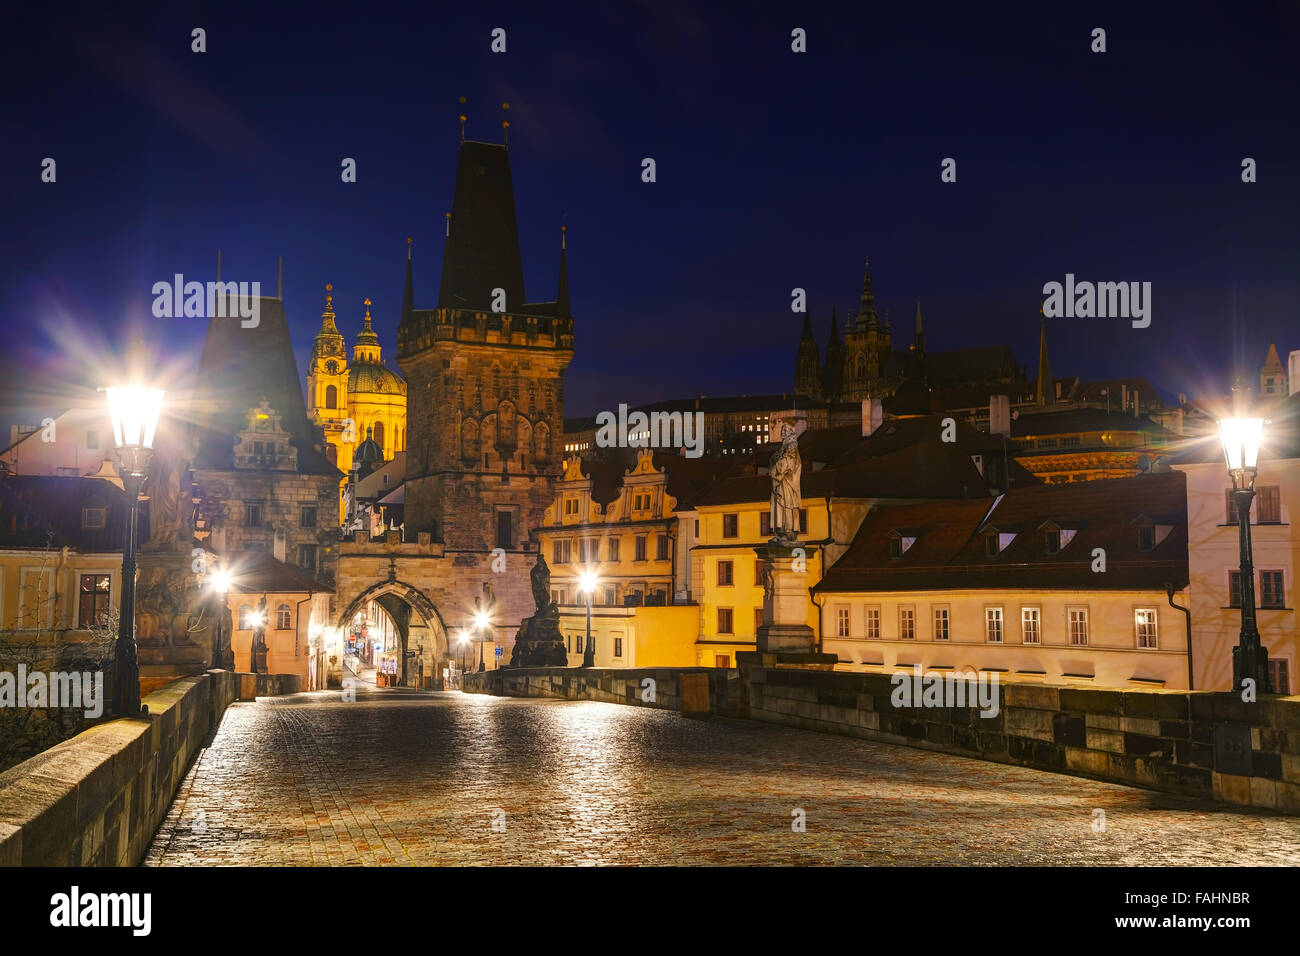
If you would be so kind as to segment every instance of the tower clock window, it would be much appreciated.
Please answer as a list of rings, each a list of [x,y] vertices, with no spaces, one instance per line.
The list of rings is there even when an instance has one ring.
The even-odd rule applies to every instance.
[[[332,375],[337,373],[339,368],[338,363],[332,359],[326,362],[325,368],[327,373]],[[331,390],[333,390],[333,386],[331,386]]]

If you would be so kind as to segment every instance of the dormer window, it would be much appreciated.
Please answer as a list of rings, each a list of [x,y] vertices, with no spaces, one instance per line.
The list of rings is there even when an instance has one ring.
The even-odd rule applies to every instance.
[[[1138,528],[1138,548],[1139,552],[1149,552],[1154,550],[1155,544],[1155,529],[1154,525],[1145,525]]]
[[[890,558],[900,558],[915,542],[919,531],[912,529],[895,529],[890,532]]]
[[[996,533],[989,533],[985,535],[985,550],[986,556],[992,557],[997,555],[1000,551],[999,542],[999,535]]]
[[[1049,555],[1057,554],[1066,547],[1077,533],[1079,527],[1064,527],[1050,520],[1040,525],[1039,530],[1043,533],[1044,552]]]
[[[1167,538],[1174,528],[1174,517],[1139,515],[1132,523],[1137,528],[1138,544],[1138,552],[1143,553],[1152,552]]]
[[[1056,554],[1060,551],[1061,535],[1060,530],[1049,530],[1044,533],[1044,549],[1046,554]]]

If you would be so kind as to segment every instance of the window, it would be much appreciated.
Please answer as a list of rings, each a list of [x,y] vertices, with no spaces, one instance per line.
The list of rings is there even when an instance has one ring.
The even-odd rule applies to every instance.
[[[717,615],[717,629],[719,634],[733,634],[733,612],[731,608],[718,608]]]
[[[382,450],[384,446],[385,427],[383,421],[377,421],[373,426],[372,437],[375,442]]]
[[[986,556],[996,556],[999,552],[999,545],[998,534],[995,533],[985,534],[985,550]]]
[[[557,605],[563,605],[567,604],[567,590],[560,588],[552,590],[552,601]]]
[[[1059,553],[1060,548],[1060,532],[1052,529],[1044,533],[1044,549],[1045,553],[1050,555]]]
[[[763,563],[762,559],[755,559],[754,568],[754,585],[759,587],[763,586]]]
[[[846,638],[850,637],[851,627],[850,608],[845,605],[840,605],[836,607],[836,637]]]
[[[325,394],[325,407],[328,409],[337,409],[337,387],[331,384],[327,386]]]
[[[881,635],[880,627],[881,619],[881,612],[879,606],[869,606],[864,609],[864,617],[865,635],[867,639],[880,639]]]
[[[553,541],[553,564],[562,564],[569,563],[570,557],[570,541],[566,539],[560,540],[558,539]]]
[[[765,511],[760,514],[760,537],[771,537],[771,516],[770,511]]]
[[[240,605],[238,615],[238,630],[248,630],[252,629],[252,616],[253,612],[250,605]]]
[[[895,536],[890,538],[890,558],[900,558],[903,553],[902,541],[901,537]]]
[[[657,560],[670,560],[669,539],[666,534],[660,534],[657,538]]]
[[[697,540],[699,537],[699,519],[694,519],[694,536]]]
[[[299,566],[305,569],[315,571],[317,564],[317,546],[313,545],[300,545],[298,549],[298,562]]]
[[[635,549],[634,558],[635,561],[644,561],[648,559],[646,557],[647,551],[646,552],[647,539],[645,535],[637,535],[634,540]]]
[[[1155,546],[1155,526],[1145,525],[1138,528],[1138,548],[1139,552],[1149,552],[1153,550]]]
[[[616,658],[622,658],[623,654],[623,641],[622,637],[613,637],[613,643],[614,647],[613,656]]]
[[[1135,623],[1137,647],[1154,649],[1158,647],[1157,638],[1157,612],[1155,608],[1137,608],[1135,612]]]
[[[617,592],[615,587],[609,587],[605,589],[605,598],[604,602],[606,606],[614,606],[616,603],[616,596]]]
[[[286,630],[291,628],[291,612],[288,604],[280,604],[276,610],[276,628],[280,630]]]
[[[564,515],[567,517],[576,516],[579,512],[579,501],[577,497],[566,497],[564,500]]]
[[[513,549],[513,513],[509,510],[499,510],[496,515],[496,547],[508,550]]]
[[[915,640],[915,608],[911,606],[904,606],[899,608],[899,636],[901,640]]]
[[[986,641],[992,643],[1003,643],[1003,609],[999,607],[985,607]]]
[[[950,638],[950,612],[947,606],[933,608],[933,640],[938,641],[948,641]]]
[[[106,509],[101,507],[82,508],[82,528],[88,530],[103,529],[106,524]]]
[[[806,507],[799,510],[799,527],[800,533],[807,534],[807,522],[808,515]]]
[[[1236,502],[1233,495],[1233,489],[1225,489],[1226,513],[1225,523],[1234,525],[1239,523],[1239,517],[1236,506]]]
[[[1042,640],[1041,621],[1041,609],[1037,607],[1022,607],[1021,615],[1022,625],[1022,644],[1041,644]]]
[[[86,447],[89,449],[98,449],[99,447],[98,431],[88,430],[86,434]]]
[[[305,528],[315,528],[317,525],[317,507],[302,507],[300,510],[300,527]]]
[[[607,544],[608,561],[617,563],[620,559],[620,538],[615,537],[608,539]]]
[[[1072,646],[1086,646],[1088,642],[1088,610],[1084,608],[1068,608],[1069,642]]]
[[[1291,688],[1289,678],[1289,660],[1285,658],[1270,658],[1267,663],[1268,668],[1269,686],[1271,692],[1286,696],[1291,695]]]
[[[1229,570],[1229,607],[1240,607],[1242,602],[1241,574],[1239,570]]]
[[[1261,570],[1260,575],[1261,589],[1260,608],[1284,608],[1283,574],[1282,570]]]
[[[732,586],[734,583],[734,565],[732,560],[721,560],[717,562],[717,586]]]
[[[109,611],[110,585],[110,576],[106,574],[82,574],[80,578],[79,594],[78,627],[84,629],[107,623]]]
[[[738,537],[738,514],[723,514],[723,537]]]
[[[589,555],[590,550],[589,541],[586,539],[577,539],[578,549],[578,563],[583,565],[588,564],[590,560]]]
[[[763,626],[764,622],[763,612],[762,608],[756,608],[754,611],[754,623],[755,633],[757,634],[758,630]]]
[[[259,502],[251,502],[247,501],[244,503],[245,513],[245,526],[250,527],[259,527],[263,524],[262,515],[262,504]]]
[[[1279,486],[1265,486],[1256,488],[1256,523],[1281,523],[1280,492]]]

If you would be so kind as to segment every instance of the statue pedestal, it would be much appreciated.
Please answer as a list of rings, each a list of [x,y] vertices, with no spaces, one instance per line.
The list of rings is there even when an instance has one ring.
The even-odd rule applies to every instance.
[[[738,666],[794,667],[830,670],[838,659],[837,655],[819,653],[817,636],[813,628],[807,624],[810,583],[807,564],[818,549],[815,545],[795,543],[789,544],[770,542],[754,549],[760,563],[760,578],[764,586],[763,624],[757,629],[756,652],[737,653]]]

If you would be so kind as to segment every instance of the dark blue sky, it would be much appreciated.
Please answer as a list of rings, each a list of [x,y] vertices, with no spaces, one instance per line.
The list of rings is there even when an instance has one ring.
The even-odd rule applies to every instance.
[[[670,397],[788,391],[801,321],[789,308],[791,287],[805,287],[823,348],[832,305],[855,310],[865,255],[870,255],[878,306],[905,332],[920,294],[930,350],[1008,343],[1025,365],[1036,361],[1041,286],[1072,271],[1081,279],[1153,282],[1153,324],[1141,331],[1118,319],[1054,319],[1048,326],[1054,372],[1095,377],[1144,374],[1169,394],[1223,387],[1235,362],[1253,374],[1272,340],[1283,354],[1300,346],[1300,150],[1296,4],[1104,5],[744,4],[707,13],[688,3],[587,4],[292,4],[281,10],[223,4],[89,7],[29,6],[3,38],[1,328],[6,338],[0,420],[34,416],[70,385],[94,382],[98,355],[134,325],[181,366],[197,364],[202,320],[151,318],[151,285],[176,273],[211,280],[221,248],[226,279],[259,279],[273,295],[278,255],[301,368],[320,318],[325,282],[334,283],[339,324],[352,343],[367,295],[392,365],[407,235],[415,237],[416,307],[436,303],[445,212],[451,204],[461,94],[468,98],[468,138],[499,141],[502,100],[510,102],[512,162],[529,299],[554,297],[560,222],[567,223],[577,354],[567,376],[567,415]],[[790,30],[807,29],[809,53],[790,53]],[[940,183],[940,159],[957,159],[958,183]],[[208,53],[190,53],[192,27],[206,27]],[[1090,30],[1107,29],[1108,53],[1090,53]],[[358,183],[340,182],[341,158],[357,159]],[[490,31],[506,28],[508,53],[490,53]],[[57,159],[57,184],[39,181],[43,157]],[[1259,182],[1241,183],[1240,161],[1257,159]],[[656,158],[658,182],[641,183],[641,159]]]

